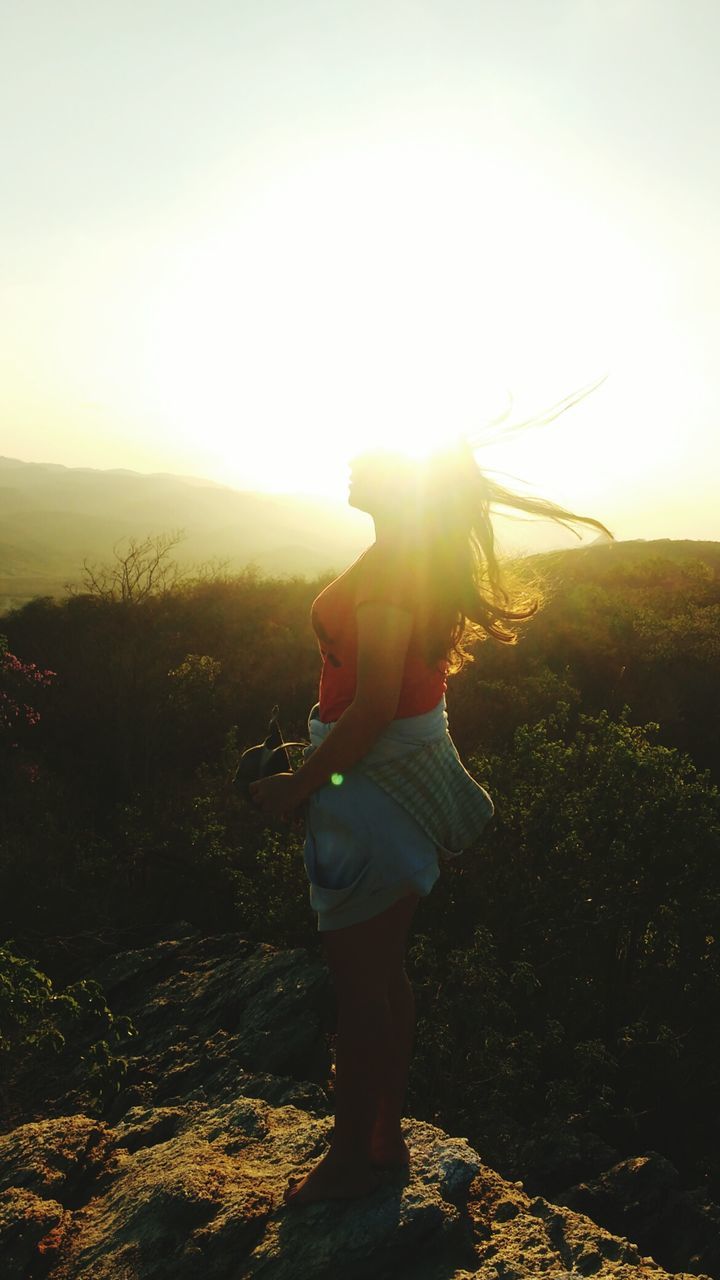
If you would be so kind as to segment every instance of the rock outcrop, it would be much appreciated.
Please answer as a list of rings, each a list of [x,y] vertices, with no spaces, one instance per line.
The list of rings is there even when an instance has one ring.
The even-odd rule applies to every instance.
[[[681,1187],[679,1173],[672,1163],[657,1152],[648,1152],[642,1156],[618,1161],[597,1178],[580,1184],[558,1195],[558,1202],[590,1216],[608,1229],[631,1237],[640,1247],[661,1249],[663,1258],[677,1265],[696,1262],[720,1275],[720,1208],[700,1189],[686,1190]]]
[[[333,1001],[324,964],[301,951],[282,952],[227,935],[217,938],[186,937],[113,957],[95,971],[115,1013],[129,1013],[138,1029],[127,1087],[101,1118],[84,1108],[78,1080],[44,1112],[0,1136],[0,1243],[3,1280],[240,1280],[371,1280],[528,1280],[532,1277],[593,1276],[623,1280],[661,1280],[669,1274],[626,1239],[608,1232],[576,1209],[531,1196],[484,1165],[468,1143],[418,1119],[404,1121],[413,1164],[408,1178],[388,1174],[380,1187],[360,1200],[286,1207],[281,1198],[288,1176],[311,1166],[325,1150],[333,1123],[325,1088],[330,1066],[323,1028],[332,1025]]]

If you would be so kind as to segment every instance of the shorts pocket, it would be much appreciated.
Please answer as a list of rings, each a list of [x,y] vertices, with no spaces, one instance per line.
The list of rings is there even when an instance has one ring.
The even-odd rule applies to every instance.
[[[306,828],[304,855],[306,873],[313,890],[328,895],[328,901],[337,901],[353,892],[370,870],[372,861],[367,833],[357,821],[357,815],[344,813],[333,788],[321,788],[310,796],[306,814]]]
[[[367,875],[368,867],[364,867],[352,882],[340,888],[328,888],[310,881],[310,904],[313,910],[320,912],[323,916],[342,907],[359,891]]]

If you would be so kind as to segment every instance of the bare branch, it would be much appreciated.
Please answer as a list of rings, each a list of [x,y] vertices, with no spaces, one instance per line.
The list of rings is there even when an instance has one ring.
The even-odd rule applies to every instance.
[[[137,603],[153,595],[160,595],[192,579],[190,571],[181,572],[176,561],[169,559],[170,552],[187,536],[181,529],[162,534],[150,535],[140,541],[133,537],[129,539],[125,550],[119,542],[113,548],[114,561],[100,566],[83,561],[82,578],[82,592],[103,600]],[[81,594],[80,588],[74,588],[70,594]]]

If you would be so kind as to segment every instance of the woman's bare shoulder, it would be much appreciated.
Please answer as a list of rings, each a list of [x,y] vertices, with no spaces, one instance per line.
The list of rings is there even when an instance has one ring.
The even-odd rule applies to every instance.
[[[356,583],[356,601],[375,599],[400,604],[404,607],[414,607],[416,602],[418,581],[417,566],[411,553],[403,548],[373,544],[359,567]]]

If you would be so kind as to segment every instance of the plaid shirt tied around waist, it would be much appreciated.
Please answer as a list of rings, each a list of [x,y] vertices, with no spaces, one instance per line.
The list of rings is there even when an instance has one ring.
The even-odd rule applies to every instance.
[[[444,859],[454,858],[475,842],[494,813],[493,801],[488,793],[464,767],[448,728],[445,695],[428,713],[393,722],[368,751],[350,770],[367,776],[404,808],[434,843]],[[319,721],[319,703],[315,703],[308,718],[310,741],[302,753],[305,760],[332,730],[333,724]]]
[[[475,842],[494,813],[494,806],[490,795],[463,766],[452,738],[447,734],[441,738],[426,743],[392,759],[368,762],[362,758],[352,767],[372,780],[405,808],[437,846],[445,859],[456,857],[467,847]]]

